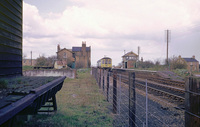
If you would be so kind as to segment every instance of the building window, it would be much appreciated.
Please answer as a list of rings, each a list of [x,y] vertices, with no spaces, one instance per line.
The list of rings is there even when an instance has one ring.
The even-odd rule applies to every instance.
[[[66,52],[64,52],[63,57],[63,58],[67,58],[67,56]]]

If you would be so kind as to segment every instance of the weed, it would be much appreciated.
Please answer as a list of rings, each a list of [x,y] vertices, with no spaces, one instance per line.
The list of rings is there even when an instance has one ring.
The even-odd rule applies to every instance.
[[[96,85],[94,78],[89,74],[89,70],[83,72],[81,71],[77,73],[79,77],[78,79],[65,79],[65,81],[61,90],[61,91],[56,94],[58,110],[56,114],[52,115],[39,115],[35,116],[35,118],[32,122],[30,121],[27,126],[71,126],[89,126],[94,127],[92,126],[103,127],[112,126],[112,118],[111,114],[107,113],[110,111],[106,107],[111,106],[106,100],[105,102],[105,98],[99,91],[98,85]],[[32,125],[29,124],[32,123]]]
[[[17,80],[18,85],[19,84],[23,83],[22,82],[22,81],[19,77]]]
[[[0,79],[0,88],[7,88],[8,82],[8,81],[4,79]]]
[[[32,70],[33,70],[33,67],[31,66],[24,66],[22,67],[23,71]]]

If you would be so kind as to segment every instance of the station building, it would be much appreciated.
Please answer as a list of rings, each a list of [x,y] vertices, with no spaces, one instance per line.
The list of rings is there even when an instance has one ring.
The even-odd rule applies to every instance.
[[[80,47],[72,47],[72,49],[67,49],[65,48],[61,49],[59,44],[57,47],[57,60],[55,64],[56,64],[55,68],[59,69],[61,68],[65,68],[69,67],[74,68],[90,68],[91,64],[91,46],[87,47],[86,44],[86,42],[82,42],[82,46]]]

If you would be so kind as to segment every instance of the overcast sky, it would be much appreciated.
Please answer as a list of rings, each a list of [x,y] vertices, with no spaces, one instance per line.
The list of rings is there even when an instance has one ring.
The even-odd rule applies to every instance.
[[[60,44],[61,48],[66,48],[70,49],[74,46],[81,46],[82,41],[86,41],[87,46],[91,46],[92,57],[91,55],[92,65],[96,65],[96,61],[105,55],[113,59],[113,64],[118,65],[122,60],[121,56],[126,52],[132,51],[137,53],[137,48],[139,45],[141,49],[140,56],[147,60],[162,60],[166,58],[166,39],[165,30],[169,29],[171,32],[169,47],[169,57],[175,56],[190,57],[195,54],[197,60],[200,61],[200,0],[24,0],[23,9],[23,51],[29,59],[31,50],[33,53],[33,58],[37,58],[39,55],[43,55],[47,56],[56,55],[57,45]]]

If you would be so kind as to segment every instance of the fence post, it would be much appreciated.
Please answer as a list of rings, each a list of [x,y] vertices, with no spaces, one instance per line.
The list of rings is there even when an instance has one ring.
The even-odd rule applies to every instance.
[[[135,127],[135,99],[136,101],[135,94],[135,72],[129,72],[129,126],[131,127]]]
[[[97,77],[98,69],[96,67],[95,72],[95,78],[97,82]]]
[[[113,71],[113,113],[115,113],[116,115],[117,111],[117,75],[116,71]]]
[[[104,84],[105,80],[104,77],[105,73],[104,75],[105,69],[103,69],[103,82],[102,80],[103,84],[103,94],[104,92]]]
[[[101,69],[98,70],[100,70],[99,77],[99,87],[101,90]]]
[[[148,92],[147,79],[146,80],[146,127],[148,127]]]
[[[109,101],[109,69],[107,72],[107,101]]]
[[[121,77],[122,77],[120,73],[119,76],[119,99],[118,103],[119,101],[119,106],[118,111],[120,115],[121,112]]]
[[[200,125],[200,78],[194,77],[191,77],[187,78],[185,86],[185,92],[186,90],[185,97],[185,111],[186,109],[185,114],[185,127],[199,127]]]

